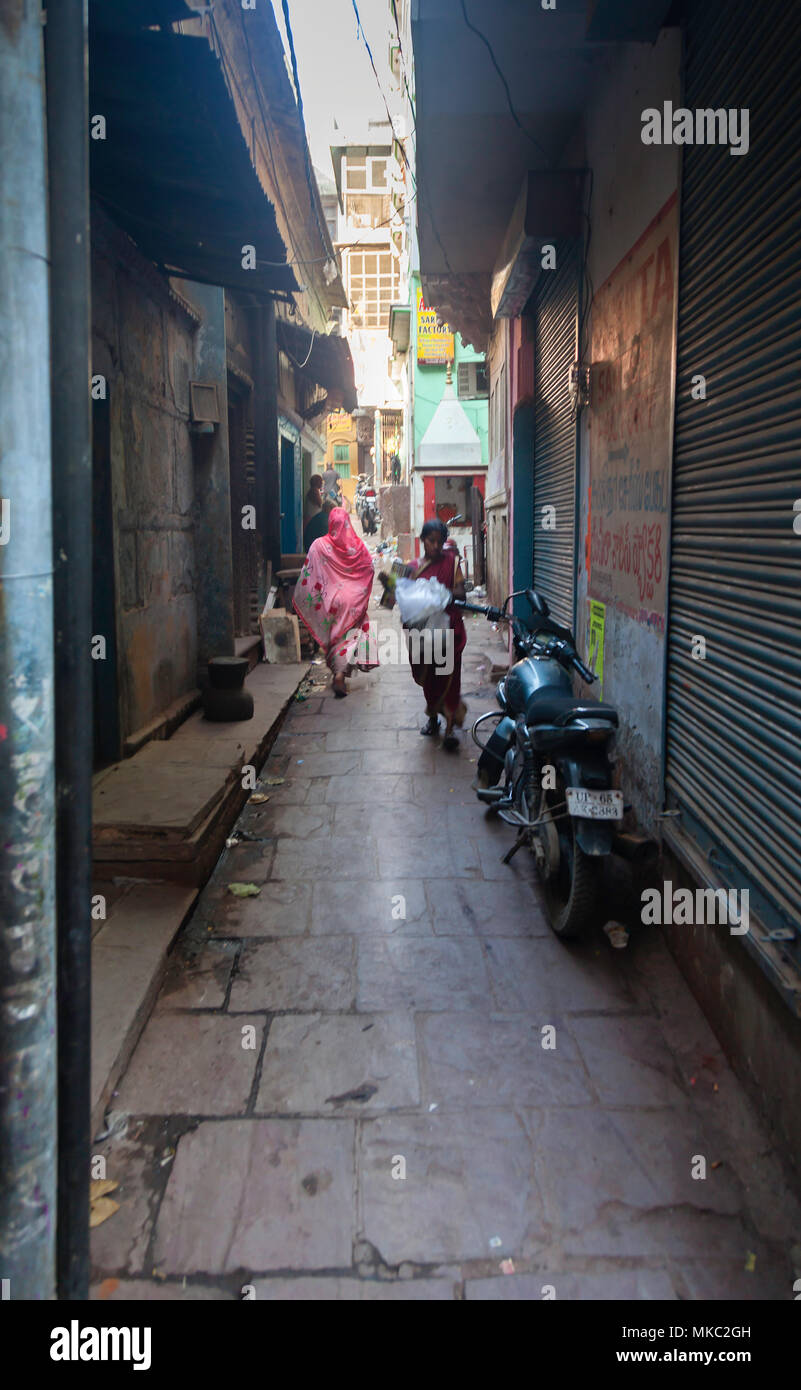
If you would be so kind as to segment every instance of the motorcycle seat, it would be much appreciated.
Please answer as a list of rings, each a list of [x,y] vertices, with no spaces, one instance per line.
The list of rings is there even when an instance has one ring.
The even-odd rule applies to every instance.
[[[526,721],[530,724],[545,724],[566,725],[574,718],[606,719],[613,727],[618,727],[618,713],[614,707],[587,696],[578,699],[571,695],[560,694],[544,688],[532,694],[526,709]]]

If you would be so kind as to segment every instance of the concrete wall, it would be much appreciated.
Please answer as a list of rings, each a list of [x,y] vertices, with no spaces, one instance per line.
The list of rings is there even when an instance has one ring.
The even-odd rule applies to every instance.
[[[402,485],[385,485],[379,488],[379,506],[381,518],[381,537],[395,536],[411,533],[410,487]]]
[[[670,100],[680,103],[680,35],[677,29],[664,30],[655,46],[630,45],[609,55],[586,116],[586,150],[578,142],[564,157],[565,164],[579,165],[585,161],[593,169],[592,228],[588,266],[596,292],[678,187],[679,163],[677,147],[644,146],[640,138],[642,109]],[[617,739],[618,759],[622,766],[624,792],[643,827],[653,832],[661,805],[662,728],[665,667],[665,634],[638,622],[609,602],[606,606],[603,698],[618,706],[622,724]],[[577,634],[580,650],[588,650],[588,619],[586,549],[589,510],[591,409],[581,415],[579,476],[580,520],[578,539]]]
[[[114,566],[116,590],[119,697],[121,732],[124,738],[152,720],[170,704],[196,687],[196,558],[193,513],[195,486],[193,458],[189,429],[189,385],[196,325],[170,294],[166,282],[107,219],[95,211],[93,215],[92,292],[92,372],[106,377],[110,412]]]

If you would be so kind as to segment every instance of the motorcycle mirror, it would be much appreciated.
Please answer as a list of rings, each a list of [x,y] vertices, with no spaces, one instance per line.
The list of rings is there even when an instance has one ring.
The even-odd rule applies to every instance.
[[[544,618],[549,616],[550,610],[546,600],[536,592],[531,589],[526,589],[526,595],[533,610]]]

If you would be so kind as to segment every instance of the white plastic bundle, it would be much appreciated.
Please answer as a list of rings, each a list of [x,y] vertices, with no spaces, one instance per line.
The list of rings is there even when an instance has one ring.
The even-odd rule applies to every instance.
[[[395,595],[403,626],[410,628],[421,628],[436,615],[444,612],[453,597],[450,590],[436,579],[419,578],[415,580],[407,579],[398,579],[395,588]]]

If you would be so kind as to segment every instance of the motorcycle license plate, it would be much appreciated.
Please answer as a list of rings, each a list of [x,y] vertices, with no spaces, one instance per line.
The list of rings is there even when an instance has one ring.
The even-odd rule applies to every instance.
[[[622,819],[624,806],[622,792],[618,790],[596,790],[574,787],[566,788],[567,808],[569,815],[593,819]]]

